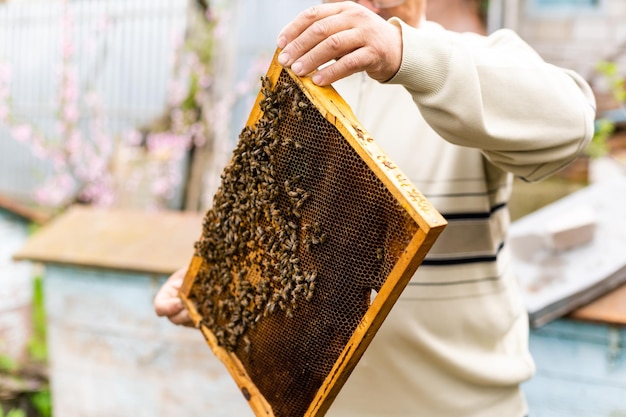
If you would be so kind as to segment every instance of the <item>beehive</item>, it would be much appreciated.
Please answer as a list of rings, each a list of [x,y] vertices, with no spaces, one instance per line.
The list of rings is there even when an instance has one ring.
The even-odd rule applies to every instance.
[[[203,229],[180,295],[214,353],[223,361],[257,416],[291,417],[324,415],[392,306],[437,237],[447,223],[376,144],[332,87],[318,87],[307,77],[300,78],[278,64],[275,56],[262,83],[262,88],[228,166],[224,169],[221,185],[204,220]]]

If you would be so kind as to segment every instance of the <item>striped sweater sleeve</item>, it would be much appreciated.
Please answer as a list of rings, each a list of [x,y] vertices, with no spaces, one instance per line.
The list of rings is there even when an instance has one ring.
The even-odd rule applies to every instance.
[[[457,145],[480,149],[493,164],[528,181],[539,180],[566,166],[579,156],[593,136],[593,123],[595,115],[595,101],[590,87],[578,74],[547,63],[513,31],[502,29],[486,37],[468,33],[463,34],[447,31],[435,24],[428,22],[419,28],[413,28],[394,18],[391,22],[401,27],[403,36],[403,55],[400,70],[388,83],[402,84],[410,93],[428,124],[446,140]]]

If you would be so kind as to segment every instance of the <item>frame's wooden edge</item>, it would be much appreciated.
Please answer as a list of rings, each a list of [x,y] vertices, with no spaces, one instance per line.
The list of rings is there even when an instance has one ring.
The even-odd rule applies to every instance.
[[[316,395],[304,417],[319,417],[325,414],[338,394],[369,345],[371,341],[398,299],[413,275],[434,243],[443,228],[434,229],[430,232],[420,228],[409,243],[408,248],[396,264],[355,331]],[[418,249],[414,251],[410,248]]]
[[[182,284],[179,290],[179,295],[185,298],[188,297],[192,286],[199,271],[202,265],[203,261],[201,257],[197,255],[193,255],[188,268]]]
[[[448,223],[439,212],[411,182],[408,178],[380,147],[360,123],[349,106],[332,86],[321,87],[314,84],[311,77],[298,77],[290,70],[286,70],[324,117],[338,129],[349,142],[353,148],[394,195],[397,200],[405,203],[404,208],[414,218],[421,228],[427,229],[444,227]],[[312,90],[323,90],[323,94],[312,94]]]
[[[282,67],[276,59],[281,50],[277,48],[266,74],[273,86],[284,69],[325,118],[330,122],[348,139],[351,146],[385,184],[399,202],[403,203],[403,207],[421,227],[427,230],[446,227],[447,222],[443,217],[390,158],[384,152],[357,119],[349,106],[332,86],[319,86],[313,83],[311,77],[299,77],[290,70]],[[261,90],[257,96],[253,110],[250,114],[246,126],[253,126],[261,116],[259,104],[263,96]],[[313,90],[323,91],[323,94],[312,94]]]
[[[231,353],[218,345],[215,335],[205,326],[200,326],[201,330],[204,335],[207,342],[214,354],[225,366],[240,390],[242,394],[257,417],[265,416],[266,417],[274,417],[274,413],[270,405],[256,386],[248,374],[243,365],[234,353]]]
[[[315,85],[309,77],[298,77],[289,70],[286,70],[301,87],[304,92],[325,117],[337,127],[353,148],[387,187],[398,201],[404,202],[403,206],[419,225],[426,230],[445,227],[448,223],[439,212],[411,182],[408,178],[380,147],[356,118],[348,105],[332,86],[322,87]],[[324,89],[324,94],[314,95],[310,92],[316,89]]]
[[[243,365],[234,353],[229,352],[218,344],[217,339],[213,333],[205,326],[201,324],[201,316],[193,302],[189,298],[189,294],[196,277],[204,262],[201,257],[194,255],[192,259],[180,289],[179,295],[189,313],[190,317],[196,328],[200,329],[208,345],[211,349],[213,353],[224,365],[237,385],[245,399],[246,399],[256,416],[274,417],[274,413],[270,405],[256,386],[246,371]]]
[[[265,75],[271,82],[273,86],[278,79],[283,68],[279,63],[278,65],[277,59],[280,49],[276,49],[275,53],[271,61],[268,69]],[[247,121],[246,124],[247,127],[253,126],[260,118],[262,114],[259,104],[264,97],[261,88],[258,94]]]

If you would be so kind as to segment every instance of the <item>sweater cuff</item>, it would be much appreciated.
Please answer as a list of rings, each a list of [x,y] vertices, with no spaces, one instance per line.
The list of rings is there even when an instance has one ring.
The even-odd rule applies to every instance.
[[[385,83],[402,85],[416,93],[425,94],[430,94],[438,92],[444,84],[450,63],[452,47],[446,31],[442,27],[428,22],[424,23],[425,28],[413,28],[397,18],[391,18],[389,22],[401,27],[403,47],[401,64],[397,73]]]

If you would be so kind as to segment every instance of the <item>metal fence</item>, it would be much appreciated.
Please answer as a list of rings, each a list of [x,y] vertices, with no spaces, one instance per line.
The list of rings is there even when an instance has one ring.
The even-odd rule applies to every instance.
[[[66,59],[72,59],[72,70],[81,98],[78,102],[79,127],[93,122],[94,112],[89,110],[89,100],[97,97],[101,105],[97,113],[110,135],[120,134],[126,129],[139,126],[160,115],[166,107],[169,83],[173,69],[177,44],[184,36],[187,2],[178,0],[35,0],[0,2],[0,91],[4,80],[11,122],[0,121],[0,193],[28,203],[32,201],[34,191],[52,170],[51,162],[37,157],[36,148],[20,142],[18,126],[24,124],[31,126],[53,142],[67,140],[59,134],[59,109],[63,94],[77,94],[63,90],[63,77],[68,76]],[[6,118],[7,107],[0,96],[0,110]]]

